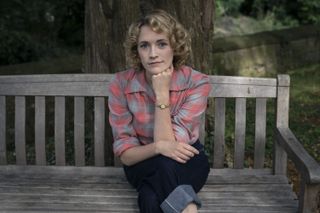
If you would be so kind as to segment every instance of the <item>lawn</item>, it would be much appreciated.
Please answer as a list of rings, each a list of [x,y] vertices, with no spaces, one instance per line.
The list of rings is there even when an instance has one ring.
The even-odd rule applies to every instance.
[[[301,142],[310,154],[320,163],[320,75],[318,74],[320,71],[320,64],[299,69],[290,71],[287,73],[290,74],[291,79],[290,110],[290,121],[290,127],[297,137]]]

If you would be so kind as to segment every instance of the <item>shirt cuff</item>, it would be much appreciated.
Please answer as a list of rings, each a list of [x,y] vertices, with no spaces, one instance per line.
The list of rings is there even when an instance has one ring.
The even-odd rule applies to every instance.
[[[168,197],[164,200],[160,206],[164,213],[180,213],[186,208],[188,204],[192,202],[196,204],[199,209],[201,206],[201,202],[191,185],[181,185],[177,187],[176,186],[175,190],[170,193]]]

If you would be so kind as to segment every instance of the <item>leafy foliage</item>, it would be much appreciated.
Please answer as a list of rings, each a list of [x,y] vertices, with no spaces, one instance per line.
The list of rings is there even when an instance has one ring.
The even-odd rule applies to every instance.
[[[265,18],[270,16],[274,17],[276,22],[280,22],[277,24],[294,25],[297,23],[302,24],[320,24],[320,1],[316,0],[251,0],[216,0],[216,13],[218,17],[226,15],[236,16],[240,14],[249,16],[254,17],[261,20]]]
[[[67,1],[59,0],[49,0],[45,1],[39,0],[31,0],[27,1],[19,0],[13,0],[9,1],[0,1],[0,53],[1,65],[26,62],[28,61],[37,60],[42,57],[49,57],[63,55],[70,51],[74,51],[78,52],[83,50],[84,32],[84,0],[71,0]]]

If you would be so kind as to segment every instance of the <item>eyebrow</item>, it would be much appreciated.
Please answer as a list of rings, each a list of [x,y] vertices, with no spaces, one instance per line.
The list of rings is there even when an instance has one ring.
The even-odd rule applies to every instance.
[[[169,42],[169,40],[167,39],[160,39],[155,41],[157,42],[155,43],[164,42]],[[148,43],[149,43],[149,41],[141,41],[137,44]]]

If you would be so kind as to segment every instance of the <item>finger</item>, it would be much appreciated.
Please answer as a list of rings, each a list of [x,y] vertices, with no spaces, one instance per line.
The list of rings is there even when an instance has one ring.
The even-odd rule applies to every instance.
[[[184,144],[186,145],[185,148],[189,151],[195,154],[199,154],[199,151],[195,148],[192,146],[188,144]]]
[[[186,149],[184,149],[183,152],[183,154],[189,157],[189,158],[194,157],[195,153],[192,152]]]
[[[183,164],[187,162],[187,161],[180,158],[176,156],[176,157],[172,159],[175,160],[180,163],[184,163]]]
[[[186,161],[190,160],[190,157],[189,156],[182,152],[178,152],[176,155],[177,157],[181,159]]]

